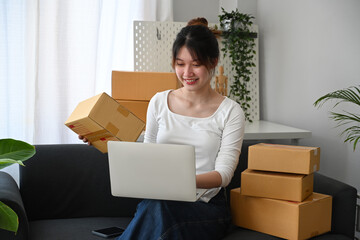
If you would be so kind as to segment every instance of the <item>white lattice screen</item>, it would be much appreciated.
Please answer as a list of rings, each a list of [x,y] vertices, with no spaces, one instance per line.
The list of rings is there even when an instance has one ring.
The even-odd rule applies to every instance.
[[[186,22],[163,22],[141,21],[134,21],[134,70],[137,71],[160,72],[174,72],[171,66],[171,55],[172,45],[177,33],[181,30],[182,27],[186,26]],[[258,67],[259,63],[258,58],[258,37],[256,40],[256,55],[254,60],[257,67],[253,69],[248,87],[251,93],[250,94],[251,99],[249,113],[252,120],[260,120],[259,107],[259,82]],[[229,85],[231,85],[232,76],[235,74],[232,68],[230,59],[228,57],[224,58],[222,52],[218,66],[224,66],[224,74],[228,77]],[[253,26],[253,31],[258,32],[257,26]],[[214,78],[212,81],[212,85],[214,88]],[[219,41],[220,47],[221,50],[221,41]],[[216,69],[216,76],[219,72]],[[212,26],[215,24],[210,24],[208,25]],[[230,88],[228,90],[229,93]]]

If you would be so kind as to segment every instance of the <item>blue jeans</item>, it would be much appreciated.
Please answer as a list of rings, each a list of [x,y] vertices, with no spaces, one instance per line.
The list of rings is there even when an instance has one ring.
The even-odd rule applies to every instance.
[[[223,238],[231,221],[231,217],[223,190],[221,190],[216,196],[207,203],[198,201],[194,202],[165,201],[163,200],[144,200],[138,204],[136,213],[133,219],[128,226],[123,234],[116,240],[166,240],[177,240],[184,239],[188,240],[195,239],[207,239],[207,240]]]

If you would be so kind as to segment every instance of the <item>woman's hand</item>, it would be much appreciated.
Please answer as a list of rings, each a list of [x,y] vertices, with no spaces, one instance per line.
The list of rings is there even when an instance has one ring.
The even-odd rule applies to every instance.
[[[83,141],[83,142],[88,144],[89,146],[92,145],[91,142],[88,141],[88,139],[81,135],[78,135],[78,138]]]
[[[212,171],[210,172],[196,175],[196,184],[197,188],[202,188],[207,189],[219,187],[221,186],[222,180],[220,173],[216,171]]]

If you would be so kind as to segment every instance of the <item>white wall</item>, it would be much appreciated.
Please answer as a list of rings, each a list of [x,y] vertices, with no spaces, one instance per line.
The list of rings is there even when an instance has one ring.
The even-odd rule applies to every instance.
[[[219,0],[173,0],[173,6],[174,22],[187,22],[194,18],[201,17],[205,17],[209,23],[214,23],[218,22],[219,8]]]
[[[342,128],[334,128],[334,122],[327,117],[332,105],[328,103],[319,109],[313,107],[314,100],[329,92],[354,85],[360,85],[360,0],[316,0],[299,0],[258,0],[258,20],[260,36],[260,75],[261,119],[272,121],[312,131],[313,135],[311,139],[301,140],[299,144],[321,147],[321,172],[327,175],[355,186],[360,192],[360,144],[354,153],[351,144],[343,144],[343,138],[339,136]],[[360,108],[347,106],[346,108],[360,114]]]
[[[255,0],[221,0],[217,1],[197,0],[174,0],[174,21],[186,21],[195,16],[206,16],[210,22],[219,22],[217,17],[221,4],[229,11],[236,5],[240,12],[251,13],[255,15],[259,28],[260,50],[260,85],[261,119],[275,122],[312,131],[312,138],[299,141],[301,145],[321,147],[321,173],[353,185],[360,191],[360,144],[354,153],[351,144],[344,144],[341,135],[341,128],[335,128],[335,123],[327,117],[332,105],[328,103],[319,109],[313,107],[314,100],[329,92],[354,85],[360,84],[360,1],[356,0],[302,0],[257,0],[257,7],[254,11]],[[360,113],[360,109],[349,106],[345,106],[349,110]],[[201,8],[207,4],[211,8]]]

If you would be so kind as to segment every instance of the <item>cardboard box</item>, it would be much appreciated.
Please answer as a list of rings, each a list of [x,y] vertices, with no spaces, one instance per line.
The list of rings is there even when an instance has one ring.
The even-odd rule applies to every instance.
[[[149,101],[139,101],[121,100],[117,100],[119,103],[130,111],[144,122],[146,122],[146,117]]]
[[[92,145],[104,153],[107,152],[107,141],[111,140],[116,141],[136,141],[143,130],[145,126],[144,122],[137,117],[127,109],[119,104],[118,102],[105,93],[102,93],[79,103],[67,120],[64,124],[76,133],[85,137],[88,138]]]
[[[260,143],[249,147],[248,160],[248,169],[267,171],[282,172],[302,174],[309,174],[319,170],[320,164],[320,148],[316,147],[310,147],[287,145],[274,144],[270,144]]]
[[[247,196],[240,194],[240,188],[230,190],[230,203],[233,223],[238,226],[257,231],[282,238],[294,240],[307,239],[327,232],[331,230],[332,200],[332,196],[314,193],[304,201],[299,203],[295,202],[265,198]]]
[[[241,173],[241,194],[249,196],[263,197],[277,199],[300,202],[304,200],[308,197],[313,193],[313,174],[306,175],[300,174],[283,173],[260,171],[247,169]]]
[[[136,72],[116,71],[112,71],[112,98],[119,100],[133,100],[148,101],[158,92],[170,89],[176,89],[179,87],[179,83],[175,73],[155,72]]]

